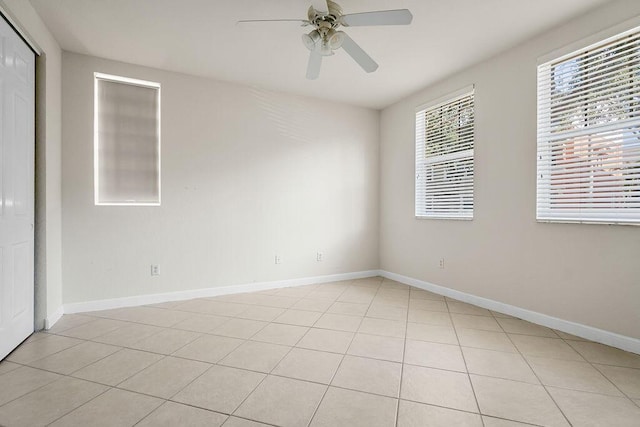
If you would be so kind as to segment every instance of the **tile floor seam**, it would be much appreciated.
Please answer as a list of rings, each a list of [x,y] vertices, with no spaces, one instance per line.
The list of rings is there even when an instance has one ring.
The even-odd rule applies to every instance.
[[[213,335],[227,337],[240,339],[249,340],[263,330],[268,326],[269,326],[270,322],[265,322],[265,326],[264,324],[259,330],[252,334],[247,338],[240,338],[236,336],[230,336],[218,335],[211,333],[211,335]],[[260,321],[258,320],[250,319],[232,318],[228,323],[229,323],[233,320],[242,319],[240,320]],[[224,325],[220,325],[221,328]]]
[[[625,397],[633,403],[636,403],[633,398],[626,393],[619,387],[603,372],[597,367],[595,363],[592,362],[583,356],[583,357],[590,366],[598,372],[612,385]],[[607,365],[612,367],[623,368],[634,369],[636,368],[625,367],[613,365]],[[567,345],[571,345],[568,342]],[[581,391],[580,389],[575,391]],[[637,370],[640,372],[640,369]],[[595,393],[598,394],[600,393]]]
[[[462,410],[441,405],[427,404],[409,399],[402,399],[401,395],[402,391],[404,370],[405,365],[409,366],[422,367],[421,365],[406,363],[406,354],[408,338],[408,329],[411,300],[411,291],[405,301],[406,310],[404,322],[390,315],[386,317],[373,317],[368,314],[374,305],[378,304],[382,306],[399,307],[398,310],[389,311],[392,315],[401,309],[400,300],[395,293],[390,294],[386,293],[382,294],[382,290],[388,290],[384,285],[386,279],[377,281],[377,285],[355,286],[353,280],[342,283],[338,286],[331,288],[331,293],[337,295],[332,299],[309,297],[309,295],[292,297],[287,295],[281,296],[293,302],[289,307],[274,307],[258,303],[253,304],[228,302],[230,303],[247,306],[243,311],[232,316],[197,312],[183,311],[170,307],[143,307],[169,312],[173,311],[189,313],[186,317],[166,326],[160,326],[156,324],[105,317],[94,316],[85,314],[77,314],[97,320],[102,319],[123,322],[120,326],[91,338],[79,338],[62,334],[66,331],[93,322],[89,321],[73,327],[54,332],[42,332],[51,337],[59,336],[80,341],[70,346],[27,363],[34,363],[89,342],[110,346],[116,348],[114,352],[99,358],[69,373],[64,374],[24,363],[9,361],[17,367],[0,374],[0,378],[18,369],[25,368],[53,374],[59,376],[52,381],[20,395],[1,405],[3,407],[11,403],[52,384],[62,380],[66,377],[77,380],[96,384],[106,388],[105,390],[92,398],[47,423],[54,423],[97,399],[112,390],[121,390],[141,396],[148,396],[159,400],[160,404],[135,423],[138,424],[148,417],[167,402],[171,402],[182,405],[200,409],[209,412],[228,416],[223,422],[224,424],[232,417],[268,424],[263,421],[242,416],[232,415],[250,398],[269,376],[315,384],[325,388],[307,424],[310,425],[317,416],[330,388],[352,391],[356,393],[390,399],[389,395],[342,386],[333,385],[337,375],[348,356],[392,363],[398,363],[398,361],[382,357],[373,357],[369,355],[350,355],[349,352],[354,343],[355,338],[360,334],[364,336],[377,337],[381,339],[397,339],[387,335],[379,335],[369,332],[359,332],[359,327],[354,332],[315,326],[325,314],[331,314],[354,317],[360,317],[359,325],[367,318],[394,322],[398,322],[397,327],[404,323],[404,336],[402,343],[403,354],[400,370],[400,381],[398,386],[397,395],[393,398],[395,402],[395,425],[398,426],[401,400],[417,404],[442,408],[453,411],[475,414],[481,417],[481,423],[485,422],[484,417],[517,422],[529,425],[537,425],[532,423],[493,415],[482,414],[473,382],[470,377],[469,367],[463,349],[468,348],[475,348],[507,354],[518,354],[523,360],[544,389],[546,394],[551,400],[567,422],[572,425],[567,416],[551,394],[550,390],[554,389],[567,391],[611,398],[616,399],[620,402],[630,400],[633,408],[640,407],[640,399],[635,400],[628,395],[597,366],[608,366],[627,369],[639,369],[637,368],[608,363],[595,363],[585,357],[571,345],[575,341],[559,335],[555,337],[548,337],[540,335],[517,332],[513,333],[506,332],[505,326],[501,324],[493,311],[487,316],[477,314],[461,313],[455,314],[483,317],[492,317],[498,324],[502,333],[506,336],[509,343],[514,346],[515,353],[498,350],[489,350],[471,346],[462,346],[458,334],[457,327],[453,321],[453,317],[448,302],[458,302],[452,299],[445,298],[444,301],[447,308],[447,314],[458,342],[457,346],[462,354],[467,377],[475,397],[477,412]],[[275,308],[283,310],[279,315],[269,321],[264,322],[262,327],[247,338],[241,338],[242,343],[252,342],[261,343],[270,343],[270,341],[259,341],[254,337],[266,328],[275,325],[284,325],[305,328],[306,332],[291,345],[287,344],[288,350],[267,373],[244,368],[232,368],[248,372],[256,372],[265,376],[234,409],[230,414],[203,408],[198,406],[172,400],[175,396],[212,369],[215,366],[227,366],[218,364],[222,358],[215,363],[204,362],[206,369],[187,384],[168,398],[162,398],[154,395],[131,390],[120,387],[123,383],[155,365],[168,357],[189,361],[203,362],[199,360],[181,356],[174,355],[186,346],[203,337],[211,336],[229,338],[225,336],[215,334],[215,329],[208,332],[193,331],[186,329],[181,329],[176,326],[185,320],[199,316],[213,316],[226,318],[223,324],[217,326],[216,329],[235,319],[246,319],[240,316],[252,307],[261,308]],[[569,386],[555,386],[543,384],[538,375],[527,358],[519,347],[514,344],[517,336],[524,336],[541,338],[558,339],[578,353],[584,363],[592,368],[600,375],[606,378],[607,383],[613,385],[614,389],[620,392],[621,396],[614,396],[597,391],[576,390],[573,385]],[[340,331],[353,334],[344,352],[340,352],[321,350],[314,350],[323,353],[340,354],[340,362],[334,371],[328,383],[296,378],[287,374],[275,374],[274,372],[291,353],[295,349],[303,349],[297,345],[311,329],[330,331]],[[170,354],[161,353],[130,347],[106,343],[96,340],[130,325],[142,325],[160,328],[144,339],[150,338],[167,330],[173,330],[193,332],[195,336]],[[114,386],[74,376],[81,370],[98,363],[126,349],[158,356],[160,358],[147,366],[134,372]],[[328,313],[332,306],[350,290],[349,298],[353,300],[361,300],[366,296],[369,300],[366,311],[361,315],[338,313]],[[303,325],[275,320],[289,310],[295,310],[318,314],[318,318],[310,325]],[[315,307],[323,308],[323,311],[293,308],[302,300],[319,301],[325,302],[315,306],[311,304],[305,307]],[[494,378],[514,383],[531,384],[525,381],[497,377],[492,375],[478,374],[472,374],[478,377]],[[461,372],[448,369],[427,367],[430,369],[455,373]],[[438,343],[438,341],[431,341],[417,338],[416,341],[431,343]],[[395,297],[388,299],[397,300],[389,304],[381,298]],[[540,357],[555,360],[565,360],[554,356],[550,357],[545,356]],[[466,310],[466,306],[459,305],[459,310]],[[434,310],[421,310],[435,313],[440,311]],[[276,292],[264,295],[278,296]],[[486,331],[486,329],[476,329],[472,327],[471,330]],[[285,336],[296,336],[292,332]],[[365,304],[347,302],[346,304]],[[357,289],[363,289],[362,294]],[[41,339],[31,341],[35,343]],[[389,407],[389,416],[392,413]],[[256,319],[248,319],[262,322]],[[322,289],[318,287],[313,290]],[[421,321],[416,324],[423,324]],[[375,292],[370,291],[375,288]],[[617,364],[617,359],[613,359]],[[511,323],[506,326],[514,325]]]
[[[100,393],[89,400],[78,406],[70,410],[54,420],[53,420],[45,425],[49,426],[62,418],[67,415],[71,413],[85,405],[103,395],[112,389],[109,386],[106,390],[101,393]]]
[[[265,378],[270,375],[291,352],[294,349],[299,347],[295,347],[304,337],[308,331],[308,329],[292,346],[286,345],[287,346],[290,347],[286,354],[281,358],[269,372],[267,372]],[[279,345],[286,346],[281,344],[277,344],[269,342],[251,340],[251,338],[244,341],[249,341],[263,343]],[[225,365],[221,365],[217,362],[221,361],[226,357],[232,352],[236,350],[235,349],[215,363],[214,365],[230,367]],[[260,373],[265,375],[265,372],[258,371],[254,371],[249,369],[243,368],[239,368],[235,367],[235,369],[241,369]],[[274,322],[270,322],[261,329],[261,331],[273,323]],[[273,375],[285,378],[294,379],[294,378],[278,375]],[[249,395],[253,393],[258,386],[255,387]],[[308,327],[309,331],[312,327]],[[258,332],[252,336],[253,338]],[[288,325],[291,326],[297,326],[295,325]],[[238,408],[242,405],[240,404]]]
[[[111,387],[118,388],[123,390],[127,390],[128,389],[121,388],[120,385],[130,379],[144,371],[156,365],[165,359],[169,357],[168,355],[161,355],[162,357],[143,368],[132,374],[118,383]],[[145,393],[141,393],[136,391],[138,393],[143,394]],[[127,391],[131,391],[133,390],[129,390]],[[155,396],[153,397],[157,397],[159,396]]]
[[[143,417],[141,419],[134,423],[132,427],[134,427],[141,423],[158,409],[164,405],[164,404],[169,401],[165,399],[162,399],[163,401],[160,405],[150,412]]]
[[[618,396],[585,390],[576,389],[554,385],[550,387],[552,387],[567,390],[587,393],[599,395],[603,396],[616,397],[622,397],[626,398],[634,403],[633,398],[629,396],[621,389],[611,380],[597,367],[595,363],[589,361],[588,359],[581,355],[585,361],[576,363],[585,363],[589,365],[599,373],[612,385],[622,394],[622,396]],[[620,368],[637,369],[624,366],[614,365],[605,365]],[[549,358],[547,359],[560,360],[565,360],[563,359],[559,359]],[[567,340],[563,338],[560,338],[566,343]],[[527,362],[528,362],[527,358],[523,356]],[[542,385],[546,387],[546,385],[541,382]]]
[[[349,344],[346,349],[342,356],[341,360],[328,383],[324,392],[322,396],[319,400],[308,422],[307,423],[307,427],[311,425],[321,405],[324,400],[326,395],[338,372],[355,338],[357,331],[353,333],[353,334]],[[376,289],[376,296],[379,291],[381,284],[384,280],[381,280]],[[367,312],[370,307],[372,302],[375,297],[375,294],[368,306]],[[341,295],[347,290],[345,289]]]
[[[57,374],[64,376],[74,379],[89,382],[95,384],[117,389],[130,392],[144,395],[161,399],[166,399],[158,396],[144,393],[137,391],[132,390],[119,387],[119,385],[138,374],[149,368],[150,368],[170,356],[168,355],[162,355],[162,357],[156,361],[132,374],[128,377],[119,382],[115,385],[106,384],[98,381],[77,377],[73,376],[70,374]],[[39,369],[47,372],[51,372],[44,369],[38,368],[33,369]],[[110,356],[114,354],[113,352]]]
[[[491,415],[481,415],[481,418],[485,418],[484,417],[502,420],[507,421],[513,423],[521,424],[526,426],[541,427],[548,427],[543,424],[538,424],[521,421],[516,420],[497,416]]]
[[[161,353],[156,351],[148,350],[141,350],[143,349],[127,346],[118,346],[124,349],[139,351],[146,352],[146,353],[150,353],[163,356],[168,356],[172,354],[168,353],[170,354],[165,353]],[[99,343],[100,342],[89,340],[87,340],[95,343]]]
[[[86,342],[90,342],[100,344],[108,345],[121,348],[119,350],[125,349],[144,352],[164,356],[172,356],[174,353],[163,353],[151,350],[134,347],[123,345],[119,345],[109,344],[102,342],[98,341],[94,341],[94,339],[82,339]],[[185,332],[191,332],[201,335],[193,339],[174,351],[179,351],[183,347],[189,344],[199,338],[204,334],[214,335],[201,332],[191,331],[184,331]],[[154,334],[144,338],[145,339],[150,338],[168,329],[173,329],[168,327],[158,327],[163,329],[162,330],[154,333]],[[222,337],[229,338],[224,336],[219,336]],[[154,326],[152,325],[145,325],[148,326]],[[130,323],[135,323],[134,321]]]
[[[244,403],[260,386],[268,377],[271,374],[269,373],[265,374],[264,372],[260,372],[260,373],[265,375],[263,379],[255,386],[251,392],[247,394],[243,400],[236,406],[230,415],[230,416],[234,414],[240,408],[241,408]],[[326,390],[328,390],[329,385],[323,385],[327,387],[326,388],[325,392],[322,397],[319,401],[312,415],[307,424],[308,425],[310,424],[315,414],[323,399],[325,394],[326,394]],[[286,355],[281,358],[277,365],[272,368],[270,372],[273,371],[286,356]],[[287,356],[290,353],[293,348],[297,348],[294,346],[292,346],[290,350],[287,352]],[[341,294],[345,292],[346,291],[346,287]],[[299,342],[304,336],[304,335],[298,341]],[[222,366],[224,365],[220,365],[218,366]],[[215,364],[218,365],[218,363]],[[335,372],[334,375],[335,377]]]
[[[590,365],[594,369],[607,381],[617,389],[622,395],[622,396],[603,393],[580,389],[578,389],[549,384],[550,387],[579,392],[594,394],[604,396],[623,398],[626,398],[630,400],[634,400],[628,396],[614,383],[602,372],[593,364],[585,359],[585,362],[577,361],[575,363],[582,363]],[[545,359],[551,359],[549,358],[539,357]],[[561,359],[552,359],[553,360],[563,360]],[[547,385],[541,382],[543,386]],[[613,365],[615,367],[619,367],[614,365]],[[628,369],[633,369],[632,367]]]
[[[561,338],[546,337],[527,335],[519,334],[515,334],[507,332],[502,332],[506,334],[510,341],[519,353],[525,358],[527,357],[525,353],[523,353],[511,337],[515,336],[524,336],[536,338],[553,340],[560,341],[566,344],[566,342]],[[542,356],[538,355],[534,356],[529,357],[539,357],[556,360],[563,361],[583,362],[582,363],[588,362],[584,357],[572,348],[578,356],[580,356],[581,360],[567,359],[566,357],[548,356],[549,355]]]
[[[55,352],[34,360],[27,363],[32,363],[37,362],[47,357],[52,356],[66,350],[80,345],[87,341],[83,339],[68,337],[64,337],[66,338],[70,338],[82,341],[69,347],[67,347]],[[13,352],[20,348],[22,344],[22,343],[17,347],[3,359],[13,363],[17,363],[23,366],[33,367],[32,366],[26,363],[18,362],[13,360],[9,360],[9,358]],[[31,343],[26,343],[29,344]]]
[[[105,335],[116,331],[126,326],[127,326],[128,321],[124,321],[119,319],[105,318],[101,318],[99,319],[106,320],[110,320],[123,323],[124,324],[91,338],[81,338],[75,337],[70,335],[58,334],[60,336],[64,336],[70,338],[85,340],[92,340],[101,337]],[[87,323],[71,328],[62,332],[68,332],[77,327],[87,326],[92,322],[87,322]]]
[[[166,330],[168,328],[163,327],[159,327],[154,325],[144,324],[140,324],[138,325],[149,326],[158,327],[160,330],[153,332],[152,334],[141,339],[139,341],[145,340],[154,336]],[[117,330],[113,330],[115,331],[112,331],[94,338],[90,339],[90,341],[99,343],[108,344],[100,341],[94,341],[98,338],[104,337],[106,335],[112,332],[114,332]],[[123,328],[127,326],[126,324]],[[130,323],[134,323],[132,322],[127,322]],[[111,344],[109,345],[113,345],[115,344]]]
[[[403,344],[403,350],[401,367],[400,378],[400,382],[398,390],[398,401],[396,407],[395,426],[398,427],[400,406],[400,402],[402,394],[402,389],[404,372],[405,360],[407,348],[408,321],[409,315],[409,309],[411,301],[410,291],[408,300],[407,311],[405,321],[405,328]]]
[[[227,416],[225,420],[222,425],[228,421],[232,417],[244,419],[250,421],[264,424],[275,427],[280,427],[280,426],[273,424],[259,421],[249,418],[242,416],[230,414],[225,412],[212,410],[207,408],[184,402],[172,400],[173,399],[163,399],[164,401],[163,404],[167,402],[175,403],[176,404],[186,406],[200,410],[222,415]],[[153,410],[142,419],[137,422],[134,426],[141,422],[155,411],[155,409]],[[142,393],[137,393],[146,396],[148,396]],[[163,405],[161,404],[158,408]]]
[[[511,338],[511,337],[504,329],[501,324],[500,326],[507,337],[512,344],[516,349],[529,368],[537,379],[547,395],[558,409],[570,427],[574,425],[569,419],[558,403],[553,397],[543,382],[540,378],[537,372],[534,370],[529,361]],[[563,339],[559,337],[562,342],[564,343]]]
[[[66,375],[58,374],[61,377],[37,387],[34,389],[24,393],[0,405],[0,409],[1,408],[16,400],[21,398],[36,391],[53,383],[61,380]],[[29,367],[29,368],[42,370],[43,369]],[[48,372],[50,371],[46,371],[44,372]]]
[[[591,391],[575,389],[570,388],[556,385],[550,385],[540,384],[546,387],[550,387],[548,388],[554,389],[565,390],[574,392],[587,394],[605,397],[612,398],[620,399],[624,399],[632,401],[633,399],[628,398],[626,395],[617,395],[607,394]]]
[[[476,415],[480,417],[480,418],[484,417],[497,418],[504,420],[528,425],[544,427],[544,425],[540,424],[531,423],[524,421],[520,421],[510,418],[501,417],[494,415],[481,414],[480,412],[467,411],[463,409],[453,408],[449,406],[445,406],[439,405],[435,403],[426,403],[415,400],[409,399],[398,399],[401,401],[415,403],[419,405],[433,406],[437,408],[447,409],[451,411],[462,412],[466,414]]]
[[[155,332],[150,335],[143,338],[146,339],[151,337],[167,329],[184,330],[172,327],[174,326],[160,326],[156,324],[140,322],[141,321],[124,320],[108,317],[97,317],[97,319],[110,320],[126,323],[126,324],[114,329],[101,334],[94,337],[88,338],[78,338],[71,336],[62,334],[61,332],[65,332],[69,330],[57,332],[48,333],[59,336],[69,338],[80,339],[85,341],[89,341],[106,344],[102,342],[95,340],[104,336],[125,327],[129,324],[148,326],[156,327],[162,330]],[[186,319],[181,319],[177,324]]]
[[[461,347],[456,326],[453,320],[452,314],[450,311],[448,302],[445,298],[445,304],[447,307],[449,315],[455,335],[458,342],[458,348],[462,356],[463,361],[465,366],[465,373],[473,394],[476,405],[482,426],[484,427],[485,423],[483,418],[482,413],[477,396],[474,385],[471,379],[468,366],[466,360],[464,353]]]
[[[203,336],[203,333],[195,333],[198,334],[198,335],[181,346],[171,353],[168,354],[168,356],[172,356],[186,346],[190,344]],[[135,350],[142,351],[146,351],[144,350],[137,349]]]
[[[54,371],[50,371],[44,368],[36,368],[39,369],[44,370],[48,372],[58,373],[58,374],[67,376],[78,379],[82,379],[83,378],[78,378],[73,376],[73,374],[85,368],[111,356],[119,352],[124,349],[122,347],[108,344],[104,344],[104,345],[108,345],[114,347],[118,347],[118,349],[117,350],[102,357],[79,368],[71,372],[67,373],[61,373]],[[85,343],[88,342],[94,342],[92,341],[85,341]],[[100,343],[98,344],[102,344],[104,343]]]

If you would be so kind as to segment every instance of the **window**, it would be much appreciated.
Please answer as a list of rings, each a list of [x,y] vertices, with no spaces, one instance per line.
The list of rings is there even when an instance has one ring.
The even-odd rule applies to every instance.
[[[102,74],[95,72],[94,103],[94,171],[95,205],[160,205],[160,85],[156,83]]]
[[[635,29],[538,66],[537,203],[537,219],[543,221],[599,223],[640,223],[640,29]]]
[[[415,216],[421,218],[473,219],[474,141],[474,88],[470,87],[425,107],[419,107],[416,113],[416,175],[415,198]]]

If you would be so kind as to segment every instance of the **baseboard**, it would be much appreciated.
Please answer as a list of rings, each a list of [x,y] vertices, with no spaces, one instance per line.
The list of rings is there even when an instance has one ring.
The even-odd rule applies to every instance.
[[[181,291],[167,293],[142,295],[127,297],[64,304],[64,313],[69,314],[103,310],[126,307],[154,304],[171,301],[178,301],[191,299],[257,291],[315,284],[377,276],[379,272],[378,270],[369,270],[367,271],[353,272],[311,277],[252,283],[246,284]]]
[[[513,316],[534,323],[607,345],[635,353],[640,354],[640,340],[630,337],[589,326],[554,317],[533,311],[455,290],[391,272],[380,270],[378,274],[386,278],[458,300],[498,312]]]
[[[64,312],[63,306],[60,306],[55,312],[45,318],[45,329],[48,330],[63,316]]]

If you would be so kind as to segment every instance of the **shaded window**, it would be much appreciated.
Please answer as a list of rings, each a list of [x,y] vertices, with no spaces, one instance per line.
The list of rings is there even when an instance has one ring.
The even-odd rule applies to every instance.
[[[546,221],[573,222],[640,223],[640,32],[636,29],[538,66],[538,106],[537,219]]]
[[[94,156],[95,204],[100,205],[160,205],[160,85],[155,83],[95,73]]]
[[[474,93],[472,87],[457,95],[453,95],[444,101],[425,108],[419,108],[416,114],[416,167],[415,212],[416,217],[425,218],[473,219],[474,140]]]

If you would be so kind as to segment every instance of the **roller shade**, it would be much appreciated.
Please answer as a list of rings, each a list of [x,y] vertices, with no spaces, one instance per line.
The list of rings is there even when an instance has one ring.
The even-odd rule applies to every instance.
[[[160,84],[96,73],[95,78],[94,156],[95,180],[95,203],[99,205],[156,205],[160,203]]]

